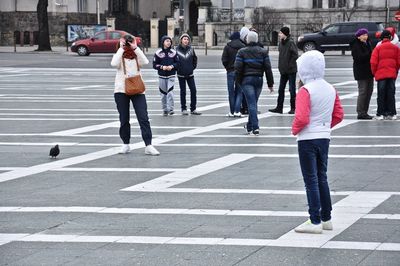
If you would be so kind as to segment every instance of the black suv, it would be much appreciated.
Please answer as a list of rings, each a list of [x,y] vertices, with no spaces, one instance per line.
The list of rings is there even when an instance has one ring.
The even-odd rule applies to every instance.
[[[307,33],[298,37],[298,41],[297,44],[298,48],[304,51],[307,51],[316,49],[322,52],[329,50],[350,50],[350,46],[349,44],[355,36],[355,32],[360,28],[364,28],[368,29],[369,33],[369,39],[372,41],[373,48],[379,40],[376,37],[376,32],[380,32],[384,30],[384,25],[380,22],[343,22],[341,23],[337,23],[331,24],[324,28],[320,31],[315,33]]]

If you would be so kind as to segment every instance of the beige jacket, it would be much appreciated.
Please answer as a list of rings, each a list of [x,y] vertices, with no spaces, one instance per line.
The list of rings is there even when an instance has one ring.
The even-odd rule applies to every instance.
[[[125,93],[125,78],[122,61],[122,56],[124,51],[123,48],[119,48],[117,52],[114,55],[111,61],[111,66],[117,68],[115,79],[115,84],[114,93]],[[127,76],[134,76],[140,73],[137,68],[137,65],[135,59],[124,59],[125,61],[126,72]],[[135,50],[137,57],[140,68],[144,65],[150,62],[138,46]]]

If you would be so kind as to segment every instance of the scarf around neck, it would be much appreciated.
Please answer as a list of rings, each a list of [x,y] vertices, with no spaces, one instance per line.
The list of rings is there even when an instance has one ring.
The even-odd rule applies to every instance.
[[[123,49],[124,49],[123,58],[128,59],[135,59],[137,56],[134,50],[130,47],[124,46]]]

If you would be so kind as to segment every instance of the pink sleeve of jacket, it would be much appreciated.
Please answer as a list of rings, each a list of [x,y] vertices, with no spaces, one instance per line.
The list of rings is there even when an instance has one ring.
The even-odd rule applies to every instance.
[[[292,125],[292,135],[296,135],[300,132],[309,124],[310,120],[310,111],[311,107],[310,96],[309,92],[303,86],[299,91],[296,97],[296,105],[295,116]]]
[[[331,128],[338,124],[342,121],[344,116],[344,112],[342,107],[340,99],[337,93],[336,92],[336,96],[332,116]]]

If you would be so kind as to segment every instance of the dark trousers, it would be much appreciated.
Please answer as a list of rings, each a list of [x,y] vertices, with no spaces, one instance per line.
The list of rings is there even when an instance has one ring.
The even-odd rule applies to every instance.
[[[298,150],[301,169],[305,185],[309,209],[310,219],[313,224],[318,224],[322,221],[327,221],[331,219],[331,212],[332,208],[329,185],[327,179],[327,167],[328,161],[329,139],[313,139],[309,140],[304,140],[298,141]]]
[[[191,101],[190,106],[190,111],[192,111],[196,110],[197,99],[196,92],[197,94],[194,78],[193,76],[189,77],[178,77],[180,88],[180,96],[181,106],[181,110],[185,110],[187,109],[186,102],[186,81],[188,85],[188,86],[190,90],[190,97]]]
[[[146,99],[144,94],[140,94],[132,96],[128,96],[124,93],[115,93],[114,96],[117,107],[119,114],[120,125],[119,134],[124,144],[129,144],[131,135],[130,116],[130,102],[132,102],[141,131],[142,138],[146,146],[151,144],[152,138],[152,134],[149,120],[147,110],[147,104]]]
[[[291,109],[293,110],[295,109],[296,91],[296,73],[292,73],[290,74],[281,74],[280,78],[280,82],[278,91],[278,95],[277,106],[276,108],[282,110],[283,108],[284,101],[285,95],[285,90],[287,82],[289,81],[290,102]]]
[[[378,104],[377,116],[392,116],[397,114],[396,110],[395,95],[395,79],[385,79],[377,81],[378,89],[377,106]]]
[[[370,101],[373,91],[374,82],[373,77],[369,79],[361,80],[357,80],[358,86],[357,111],[359,117],[360,116],[367,115],[370,103]]]

